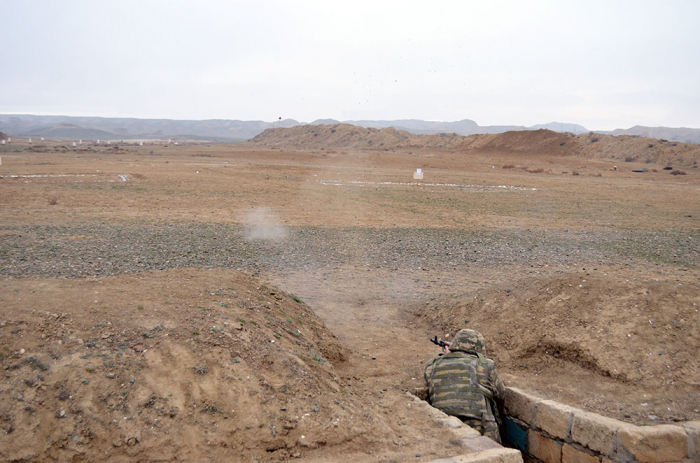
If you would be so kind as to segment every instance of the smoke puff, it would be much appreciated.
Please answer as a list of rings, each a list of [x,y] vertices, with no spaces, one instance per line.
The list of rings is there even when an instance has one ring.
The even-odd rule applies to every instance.
[[[279,219],[276,213],[265,207],[258,207],[244,214],[242,219],[245,229],[245,237],[247,241],[279,241],[284,240],[287,236],[287,231]]]

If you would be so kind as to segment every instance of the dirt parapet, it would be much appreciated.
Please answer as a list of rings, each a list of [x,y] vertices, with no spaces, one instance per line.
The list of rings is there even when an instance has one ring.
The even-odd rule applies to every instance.
[[[0,403],[2,434],[0,438],[0,454],[4,461],[50,459],[56,456],[113,461],[195,459],[229,460],[236,455],[276,461],[326,446],[350,444],[356,449],[368,443],[390,439],[391,432],[374,413],[364,410],[362,402],[346,392],[329,359],[340,360],[348,353],[315,314],[300,299],[240,273],[228,271],[179,270],[103,279],[3,281],[2,294],[15,294],[15,301],[5,301],[0,330],[0,360],[4,374]]]
[[[540,382],[550,382],[578,392],[579,405],[586,404],[593,410],[631,421],[671,422],[696,419],[700,397],[700,371],[694,359],[700,346],[700,285],[691,279],[634,279],[626,275],[586,271],[551,277],[522,280],[464,297],[460,301],[435,303],[420,310],[419,316],[449,334],[463,328],[479,330],[489,341],[487,347],[501,370],[527,376],[532,373]],[[622,407],[613,407],[603,399],[596,403],[585,397],[605,382],[629,385],[630,397],[637,393],[631,390],[637,386],[641,390],[639,400],[645,413],[631,414]],[[567,373],[567,381],[562,382],[563,371]],[[656,390],[664,393],[644,394]]]

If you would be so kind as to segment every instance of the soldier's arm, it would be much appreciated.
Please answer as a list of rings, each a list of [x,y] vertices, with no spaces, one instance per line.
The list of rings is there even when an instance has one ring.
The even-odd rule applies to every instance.
[[[499,377],[494,366],[490,372],[490,381],[493,386],[494,390],[493,389],[494,398],[501,401],[504,399],[505,393],[505,385]]]

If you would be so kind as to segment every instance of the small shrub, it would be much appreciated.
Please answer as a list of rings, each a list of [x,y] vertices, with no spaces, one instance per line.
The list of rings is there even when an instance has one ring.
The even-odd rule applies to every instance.
[[[685,171],[677,170],[673,170],[671,173],[671,175],[686,175],[686,173]]]
[[[206,364],[201,364],[197,363],[196,365],[192,367],[193,370],[196,374],[205,375],[208,373],[208,368],[207,370]]]
[[[504,165],[503,164],[502,169],[511,169],[515,168],[515,166],[511,164],[506,164],[508,165]]]
[[[56,205],[58,202],[58,198],[54,196],[48,198],[48,204],[54,206],[52,205]]]
[[[595,143],[599,141],[599,138],[595,137],[591,139],[591,143]]]
[[[203,413],[207,413],[214,414],[219,410],[217,406],[209,404],[207,404],[202,410],[201,412]]]
[[[295,295],[294,297],[293,295],[293,300],[298,303],[302,303],[303,302],[299,297]]]
[[[578,176],[580,175],[578,171],[573,171],[572,174],[574,176]]]
[[[628,156],[626,158],[625,156],[624,162],[633,162],[635,160],[634,157]]]

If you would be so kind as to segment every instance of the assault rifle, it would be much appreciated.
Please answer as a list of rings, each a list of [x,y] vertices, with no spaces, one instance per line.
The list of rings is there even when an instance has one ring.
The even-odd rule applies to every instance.
[[[431,342],[441,347],[449,347],[450,343],[449,341],[445,341],[441,339],[439,341],[436,335],[434,338],[429,339]]]

